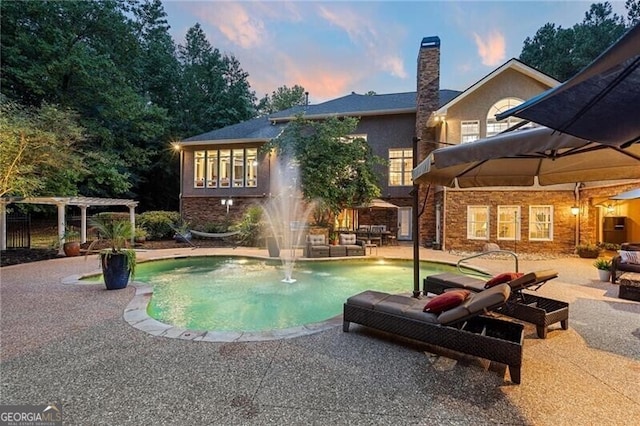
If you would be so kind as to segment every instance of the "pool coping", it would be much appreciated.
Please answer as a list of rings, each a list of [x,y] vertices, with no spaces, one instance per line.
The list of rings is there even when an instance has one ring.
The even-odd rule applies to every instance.
[[[128,324],[139,330],[154,336],[187,340],[209,342],[252,342],[280,340],[306,336],[328,330],[342,325],[344,315],[340,314],[323,321],[289,328],[264,331],[252,331],[248,332],[236,331],[217,331],[193,330],[167,324],[150,317],[147,312],[147,307],[153,294],[153,286],[142,282],[131,281],[130,285],[135,288],[135,295],[124,309],[123,318]],[[68,276],[62,280],[62,284],[93,285],[104,285],[98,284],[81,283],[80,279],[102,273],[101,269],[85,274]],[[170,255],[146,259],[138,263],[152,261],[167,260],[203,256],[203,255]],[[242,255],[236,257],[248,257],[252,258],[277,260],[277,258],[258,256]],[[394,260],[403,260],[393,258],[373,257],[377,259]],[[354,259],[347,257],[334,258],[334,260]],[[440,263],[455,266],[454,264],[447,262],[433,262]],[[205,256],[219,256],[210,254]],[[307,259],[297,259],[298,260],[307,261]],[[226,254],[221,256],[234,256]]]

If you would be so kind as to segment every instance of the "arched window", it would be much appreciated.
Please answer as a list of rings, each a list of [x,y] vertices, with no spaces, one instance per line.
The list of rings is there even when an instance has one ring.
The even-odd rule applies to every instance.
[[[497,134],[505,130],[522,121],[522,119],[515,117],[509,117],[503,120],[499,121],[496,120],[495,115],[506,111],[523,103],[523,100],[516,98],[504,98],[493,105],[489,110],[487,117],[487,123],[486,138]]]

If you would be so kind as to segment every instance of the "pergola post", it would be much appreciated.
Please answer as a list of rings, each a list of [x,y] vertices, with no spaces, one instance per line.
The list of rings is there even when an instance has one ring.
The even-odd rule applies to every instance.
[[[89,208],[85,205],[80,205],[81,215],[81,233],[80,235],[81,239],[81,243],[86,243],[87,239],[87,208]]]
[[[7,237],[6,216],[6,204],[4,201],[0,201],[0,250],[7,250],[7,240],[6,242]]]
[[[130,222],[131,222],[132,231],[131,240],[132,245],[133,245],[135,238],[135,205],[129,205]]]
[[[66,223],[65,212],[66,203],[62,202],[57,204],[58,216],[58,233],[59,249],[58,254],[63,256],[64,252],[63,246],[64,240]]]

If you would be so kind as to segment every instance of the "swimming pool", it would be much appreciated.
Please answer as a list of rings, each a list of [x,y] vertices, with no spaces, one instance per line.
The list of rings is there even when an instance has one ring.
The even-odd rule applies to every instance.
[[[313,262],[297,261],[294,271],[295,283],[283,283],[282,265],[279,261],[241,257],[225,257],[211,256],[181,258],[140,263],[137,268],[135,280],[153,285],[153,294],[146,311],[149,316],[163,323],[190,330],[246,332],[272,331],[320,322],[341,314],[343,304],[347,298],[364,290],[375,290],[393,293],[410,293],[413,288],[413,262],[408,260],[359,259]],[[439,263],[421,262],[421,279],[430,274],[456,270],[453,266]]]

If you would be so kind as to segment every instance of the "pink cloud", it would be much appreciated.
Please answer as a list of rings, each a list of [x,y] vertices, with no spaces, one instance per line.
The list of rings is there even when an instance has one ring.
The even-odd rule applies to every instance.
[[[205,2],[201,3],[195,3],[193,10],[196,16],[205,22],[215,27],[231,42],[245,49],[261,46],[267,37],[264,23],[257,14],[249,13],[243,4],[239,3],[227,2],[220,3],[220,7],[214,7],[210,4]]]
[[[494,30],[483,38],[475,32],[473,34],[477,47],[479,56],[482,58],[482,63],[487,66],[496,66],[502,63],[505,59],[506,45],[504,35],[498,31]]]

